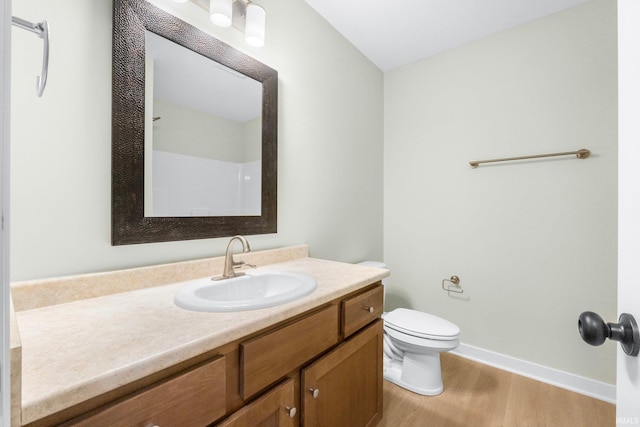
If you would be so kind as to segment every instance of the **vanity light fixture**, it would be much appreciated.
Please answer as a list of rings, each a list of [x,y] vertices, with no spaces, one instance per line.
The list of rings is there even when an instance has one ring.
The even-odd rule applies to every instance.
[[[265,44],[266,21],[266,12],[264,8],[254,3],[250,0],[174,0],[175,2],[184,3],[190,1],[201,8],[208,11],[211,21],[218,27],[225,28],[233,26],[245,33],[245,40],[247,44],[256,47],[261,47]]]
[[[264,45],[265,38],[266,18],[266,12],[264,8],[247,0],[209,0],[210,19],[216,25],[223,28],[228,27],[232,25],[245,32],[245,41],[250,45],[256,47],[260,47]],[[199,4],[199,0],[193,1]]]

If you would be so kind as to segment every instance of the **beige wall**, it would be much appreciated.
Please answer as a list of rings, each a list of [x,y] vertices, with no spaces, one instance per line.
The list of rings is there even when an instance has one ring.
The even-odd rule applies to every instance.
[[[460,326],[464,343],[610,383],[615,383],[615,344],[591,347],[580,341],[576,322],[581,311],[594,310],[607,319],[616,319],[617,239],[617,123],[616,9],[614,0],[595,0],[578,7],[401,68],[385,74],[384,253],[392,273],[387,293],[389,306],[404,304],[447,318]],[[469,167],[470,160],[582,149],[590,149],[593,154],[587,161],[568,158]],[[458,274],[465,293],[455,298],[441,290],[441,280]]]
[[[596,379],[613,383],[615,346],[589,347],[580,341],[576,326],[578,313],[589,308],[612,320],[616,317],[616,100],[615,1],[596,0],[571,10],[387,73],[383,75],[301,0],[261,0],[268,13],[267,43],[263,49],[248,48],[237,30],[211,27],[205,14],[192,21],[218,37],[279,71],[279,234],[248,237],[255,249],[309,242],[312,256],[347,261],[383,258],[383,187],[384,191],[384,258],[392,270],[388,295],[389,306],[403,304],[440,315],[461,325],[463,342]],[[42,41],[28,33],[13,29],[12,126],[11,270],[13,281],[115,269],[221,255],[227,238],[116,247],[110,246],[111,1],[23,0],[13,3],[13,15],[36,21],[45,18],[51,23],[53,40],[49,84],[43,98],[35,98],[34,80],[40,69]],[[583,148],[593,151],[590,160],[555,160],[469,169],[468,160]],[[441,279],[457,274],[465,291],[461,298],[448,297],[440,288]],[[153,0],[178,10],[181,6],[167,0]]]
[[[30,33],[14,29],[12,73],[12,124],[11,273],[13,281],[106,270],[222,255],[227,238],[114,247],[110,246],[111,100],[111,0],[13,1],[13,15],[35,21],[46,18],[51,24],[52,45],[48,86],[42,98],[35,98],[35,76],[39,73],[43,42]],[[279,141],[278,234],[248,237],[254,250],[308,242],[312,256],[345,261],[382,258],[382,216],[383,74],[301,0],[261,0],[268,14],[266,45],[259,49],[250,48],[236,29],[215,29],[204,10],[194,23],[203,25],[215,36],[279,71]],[[161,2],[176,10],[184,6],[165,0]]]
[[[247,151],[254,153],[260,152],[261,140],[261,132],[249,134],[248,129],[258,130],[260,126],[252,126],[252,121],[242,123],[162,100],[154,99],[154,115],[162,118],[153,123],[153,148],[157,150],[212,159],[240,163],[245,161]],[[260,155],[250,160],[260,160]],[[255,119],[260,123],[261,119]]]

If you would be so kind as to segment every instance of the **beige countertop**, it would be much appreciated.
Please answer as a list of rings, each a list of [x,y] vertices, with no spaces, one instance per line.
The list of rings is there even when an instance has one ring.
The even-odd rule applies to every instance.
[[[89,298],[15,312],[22,346],[22,424],[29,423],[191,358],[352,292],[387,276],[387,270],[303,257],[259,267],[264,269],[304,273],[314,277],[319,287],[311,294],[296,301],[270,308],[232,313],[207,313],[188,311],[175,306],[173,298],[182,283],[162,285]]]

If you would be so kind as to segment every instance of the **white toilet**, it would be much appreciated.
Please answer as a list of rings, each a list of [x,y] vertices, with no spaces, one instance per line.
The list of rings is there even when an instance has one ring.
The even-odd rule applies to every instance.
[[[415,310],[400,308],[383,314],[384,324],[384,371],[383,375],[385,379],[413,392],[423,395],[439,395],[443,390],[443,386],[440,359],[440,352],[454,350],[459,344],[459,338],[460,330],[458,326],[442,318]],[[372,261],[365,261],[359,265],[381,268],[387,268],[384,263]]]

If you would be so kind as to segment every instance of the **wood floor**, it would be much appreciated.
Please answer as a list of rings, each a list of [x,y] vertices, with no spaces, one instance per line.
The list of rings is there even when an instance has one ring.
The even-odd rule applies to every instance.
[[[441,358],[445,391],[440,396],[425,397],[405,390],[384,380],[384,416],[377,427],[485,427],[526,427],[565,427],[569,426],[584,427],[600,427],[615,426],[615,405],[494,368],[447,353],[442,353]]]

